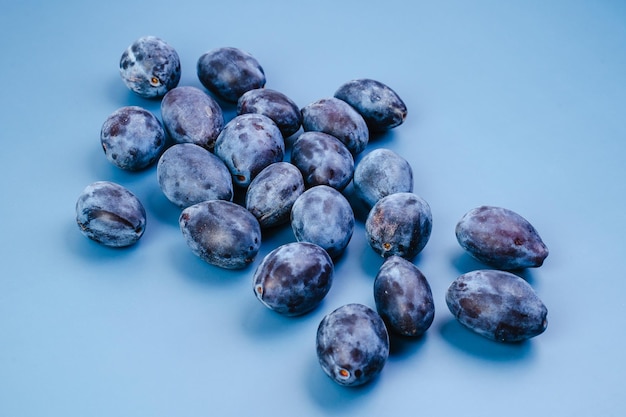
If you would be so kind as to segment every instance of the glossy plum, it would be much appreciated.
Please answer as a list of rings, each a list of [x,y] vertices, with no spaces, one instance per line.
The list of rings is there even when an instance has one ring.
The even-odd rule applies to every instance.
[[[281,314],[288,316],[295,316],[305,314],[317,307],[330,290],[333,281],[334,265],[331,258],[323,248],[307,242],[293,242],[278,247],[265,256],[253,275],[253,286],[256,297],[267,307]]]
[[[305,185],[300,171],[293,165],[287,162],[276,162],[263,169],[251,182],[246,192],[245,201],[245,206],[258,220],[262,228],[269,228],[284,224],[289,222],[292,207],[296,200],[305,190]]]
[[[352,179],[354,171],[354,158],[346,146],[335,137],[325,133],[312,131],[301,134],[293,145],[291,152],[291,163],[299,168],[308,187],[319,185],[327,185],[340,191],[344,189]]]
[[[449,287],[446,294],[446,302],[450,311],[461,324],[480,335],[490,339],[502,342],[519,342],[536,336],[544,332],[547,327],[547,308],[529,284],[521,278],[509,272],[496,270],[477,270],[459,276]]]
[[[284,139],[275,123],[269,117],[259,114],[244,114],[235,117],[227,124],[219,135],[215,144],[214,153],[225,163],[232,175],[234,184],[245,189],[258,173],[271,164],[283,160],[285,149]]]
[[[237,105],[237,114],[254,113],[262,114],[273,120],[279,128],[284,138],[287,138],[295,133],[300,129],[302,121],[302,115],[300,109],[295,102],[284,94],[275,90],[264,88],[259,88],[245,92],[239,99]]]
[[[133,42],[123,53],[120,60],[120,74],[124,82],[129,89],[140,96],[146,98],[159,98],[178,85],[181,75],[181,68],[179,56],[174,48],[160,38],[153,36],[144,36]]]
[[[422,335],[431,325],[434,319],[435,309],[433,297],[430,285],[426,278],[418,268],[411,262],[399,256],[389,256],[379,270],[374,283],[374,297],[377,310],[387,326],[388,330],[403,336],[409,336],[413,337]]]
[[[224,126],[224,118],[222,110],[217,101],[200,89],[190,86],[179,86],[166,93],[161,102],[161,115],[165,129],[175,143],[192,143],[203,147],[210,151],[214,148],[215,141]]]
[[[253,215],[243,207],[232,202],[223,200],[210,200],[187,207],[183,210],[179,218],[180,229],[187,244],[193,253],[208,263],[226,269],[240,269],[244,268],[253,262],[260,248],[261,242],[261,231],[259,223]]]
[[[356,79],[343,84],[339,87],[333,96],[346,102],[356,109],[366,122],[370,131],[375,132],[384,131],[398,126],[403,123],[407,115],[407,108],[404,102],[395,91],[385,84],[379,81],[371,79]]]
[[[235,47],[220,47],[204,53],[197,62],[197,74],[200,81],[206,88],[218,97],[228,102],[236,103],[241,96],[247,91],[264,87],[266,79],[263,69],[257,60],[249,53]]]
[[[165,132],[160,122],[154,114],[143,108],[136,106],[126,106],[116,110],[104,121],[100,135],[101,145],[107,159],[116,166],[124,170],[135,171],[143,169],[151,165],[157,161],[166,145]]]
[[[354,156],[363,151],[368,143],[369,139],[369,131],[364,119],[356,110],[344,101],[332,97],[320,99],[309,104],[301,109],[302,115],[302,126],[305,131],[319,131],[332,135],[341,141]]]
[[[83,235],[103,245],[111,247],[124,247],[132,245],[138,241],[144,233],[146,224],[146,212],[140,200],[130,191],[121,185],[107,181],[98,181],[87,186],[81,193],[75,206],[76,214],[76,221]]]
[[[412,193],[395,193],[382,198],[373,206],[368,215],[365,225],[367,238],[370,245],[377,253],[384,257],[397,255],[410,260],[423,250],[429,240],[432,228],[432,216],[430,207],[424,199]]]
[[[383,320],[376,311],[362,304],[352,303],[338,308],[325,316],[319,324],[316,339],[316,350],[319,362],[324,372],[334,381],[343,386],[357,386],[362,385],[374,379],[383,370],[389,355],[389,336]]]
[[[319,185],[309,189],[299,196],[293,205],[291,213],[291,226],[297,240],[314,243],[325,249],[332,258],[336,258],[343,253],[351,239],[354,229],[355,217],[349,202],[340,192],[329,186]]]
[[[164,152],[157,165],[157,179],[160,187],[166,197],[180,208],[184,208],[203,201],[217,199],[230,201],[233,197],[233,186],[231,174],[225,164],[216,156],[204,148],[191,143],[174,144]]]
[[[499,207],[489,206],[481,206],[467,212],[457,224],[455,232],[459,244],[474,257],[484,263],[494,268],[501,269],[517,269],[541,266],[548,255],[549,251],[536,230],[525,218],[511,210]]]
[[[370,208],[380,199],[388,195],[399,192],[413,192],[413,173],[412,168],[408,161],[392,150],[384,148],[378,148],[366,154],[357,164],[354,171],[354,186],[355,194],[359,200],[364,203],[367,208]]]

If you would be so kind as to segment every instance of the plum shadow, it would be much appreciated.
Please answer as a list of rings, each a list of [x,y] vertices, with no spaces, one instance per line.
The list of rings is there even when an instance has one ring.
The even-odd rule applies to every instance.
[[[357,407],[361,409],[364,407],[369,395],[376,387],[381,375],[363,385],[354,387],[348,387],[342,386],[335,382],[326,375],[322,369],[316,357],[310,359],[309,368],[309,372],[306,372],[307,378],[306,384],[314,402],[324,413],[333,415],[338,414],[344,415]]]
[[[487,361],[500,362],[512,362],[526,360],[532,355],[532,344],[529,340],[516,343],[502,343],[493,341],[475,333],[461,325],[455,318],[452,317],[448,320],[443,322],[438,329],[444,340],[454,347],[470,356]]]
[[[181,276],[193,282],[204,285],[228,286],[237,285],[242,275],[240,270],[233,270],[221,268],[208,263],[196,256],[182,240],[173,245],[170,251],[171,261],[175,269],[179,272]]]
[[[458,272],[460,274],[464,274],[475,270],[490,269],[496,269],[477,260],[466,252],[461,251],[453,255],[452,260],[452,264]],[[516,270],[509,270],[507,271],[520,277],[532,285],[535,280],[533,272],[529,269],[520,269]]]

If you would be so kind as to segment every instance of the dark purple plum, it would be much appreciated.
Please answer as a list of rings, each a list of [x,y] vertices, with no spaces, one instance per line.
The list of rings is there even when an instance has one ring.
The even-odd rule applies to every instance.
[[[253,286],[256,297],[268,308],[286,316],[298,316],[309,312],[319,305],[329,291],[333,282],[334,266],[333,261],[324,249],[316,245],[305,242],[292,242],[278,247],[265,256],[253,275]]]
[[[197,62],[197,74],[200,81],[208,90],[224,101],[235,103],[247,91],[264,87],[266,79],[263,69],[257,60],[249,53],[235,47],[220,47],[204,53]]]
[[[165,148],[166,144],[164,129],[156,116],[146,109],[136,106],[125,106],[112,113],[104,122],[100,134],[101,144],[106,157],[111,163],[122,169],[130,171],[137,171],[145,168],[155,163]]]
[[[200,89],[190,86],[179,86],[166,93],[161,102],[161,115],[165,129],[175,143],[192,143],[203,147],[213,152],[215,141],[224,126],[224,118],[222,110],[217,101]]]
[[[258,88],[244,93],[239,99],[237,105],[237,114],[256,113],[262,114],[272,119],[278,126],[284,138],[287,138],[294,134],[300,129],[302,121],[302,115],[300,109],[295,102],[284,94],[275,90],[264,88]]]
[[[297,198],[305,191],[305,185],[300,171],[293,165],[287,162],[276,162],[263,169],[251,182],[246,192],[245,201],[245,206],[258,220],[262,228],[268,228],[278,226],[289,222],[292,207]]]
[[[341,141],[354,156],[363,151],[368,143],[369,139],[369,131],[364,119],[356,110],[344,101],[332,97],[320,99],[309,104],[301,109],[302,115],[302,126],[304,131],[319,131],[332,135]]]
[[[333,96],[346,102],[356,109],[366,122],[370,131],[375,132],[385,131],[398,126],[403,123],[407,115],[407,108],[405,104],[396,92],[385,84],[379,81],[371,79],[356,79],[345,83],[339,87]]]
[[[510,270],[541,266],[549,253],[548,249],[534,227],[524,218],[515,212],[505,208],[490,206],[481,206],[467,212],[456,225],[456,236],[459,243],[467,252],[480,261],[494,268]]]
[[[384,321],[389,331],[404,336],[416,337],[426,332],[434,320],[435,308],[431,288],[426,278],[418,268],[411,262],[399,256],[389,256],[379,270],[374,283],[374,297],[377,311]]]
[[[354,186],[355,194],[359,200],[364,203],[367,208],[371,208],[381,198],[394,193],[401,192],[413,192],[413,173],[412,168],[408,161],[392,150],[384,148],[379,148],[372,151],[363,156],[356,166],[354,172]]]
[[[226,125],[216,140],[214,152],[226,165],[231,173],[235,185],[244,188],[248,187],[253,178],[265,168],[273,163],[282,161],[284,156],[285,148],[284,140],[276,124],[269,117],[259,114],[244,114],[235,117]]]
[[[179,218],[179,223],[181,231],[187,244],[193,253],[208,263],[226,269],[242,269],[253,262],[260,248],[261,242],[261,231],[259,223],[253,215],[243,207],[233,202],[222,200],[210,200],[187,207],[183,210]]]
[[[389,336],[383,320],[376,311],[362,304],[352,303],[338,308],[325,316],[321,321],[318,327],[316,339],[316,352],[322,369],[332,380],[343,386],[360,386],[372,380],[379,375],[385,365],[389,355]]]
[[[132,245],[140,239],[145,231],[146,221],[146,213],[143,205],[135,195],[123,186],[109,181],[98,181],[87,186],[80,195],[76,204],[76,220],[81,232],[87,237],[103,245],[111,247],[124,247]]]
[[[342,254],[350,241],[354,230],[355,217],[349,202],[340,192],[331,187],[324,185],[319,185],[309,189],[299,196],[293,205],[291,213],[291,224],[293,232],[297,240],[317,244],[326,250],[332,258],[336,258]]]
[[[377,253],[384,257],[388,257],[392,255],[397,255],[409,260],[413,259],[426,245],[430,237],[432,226],[432,218],[430,206],[423,198],[412,193],[394,193],[382,198],[373,206],[368,215],[365,225],[367,238],[370,245]]]
[[[501,342],[519,342],[536,336],[544,332],[547,327],[547,308],[537,295],[531,286],[523,279],[509,272],[496,270],[477,270],[459,276],[449,287],[446,294],[446,302],[450,311],[461,324],[476,333],[493,340]]]
[[[184,208],[203,201],[216,199],[230,201],[233,197],[233,186],[231,174],[225,164],[216,156],[201,146],[190,143],[174,144],[164,152],[157,165],[157,177],[159,185],[164,194],[169,200],[180,208]]]
[[[153,36],[144,36],[133,42],[123,53],[120,60],[120,74],[124,82],[129,89],[140,96],[146,98],[158,98],[164,96],[166,92],[176,87],[180,81],[181,73],[180,59],[175,49],[160,38]]]
[[[300,135],[293,145],[291,152],[291,161],[302,173],[305,183],[309,187],[320,185],[327,185],[340,191],[344,189],[352,179],[354,171],[354,160],[352,155],[345,145],[336,138],[326,133],[309,131]]]

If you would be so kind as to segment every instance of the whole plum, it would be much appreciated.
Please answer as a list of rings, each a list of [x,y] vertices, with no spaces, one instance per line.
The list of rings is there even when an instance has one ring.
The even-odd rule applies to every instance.
[[[166,145],[165,132],[156,116],[146,109],[136,106],[126,106],[116,110],[104,121],[100,135],[101,145],[107,159],[116,166],[124,170],[135,171],[143,169],[151,165],[157,161]]]
[[[131,192],[121,185],[107,181],[98,181],[87,186],[81,193],[76,204],[76,221],[83,235],[103,245],[111,247],[123,247],[132,245],[140,239],[145,231],[146,221],[146,212],[140,200]]]
[[[197,62],[197,74],[200,81],[206,88],[218,97],[228,102],[236,103],[241,96],[247,91],[264,87],[266,79],[263,69],[257,60],[249,53],[235,47],[220,47],[204,53]]]
[[[334,265],[331,258],[323,248],[307,242],[291,242],[278,247],[265,256],[253,275],[253,284],[256,297],[267,307],[286,316],[297,316],[309,312],[319,305],[331,288],[334,271]]]
[[[430,207],[424,199],[412,193],[394,193],[382,198],[373,206],[368,215],[365,225],[367,238],[370,245],[377,253],[384,257],[388,257],[392,255],[397,255],[410,260],[423,250],[429,240],[432,228],[432,216]]]
[[[233,197],[233,186],[231,174],[225,164],[216,156],[201,146],[190,143],[174,144],[164,152],[157,165],[157,180],[162,191],[169,200],[180,208],[184,208],[203,201],[217,199],[230,201]]]
[[[434,319],[435,309],[431,288],[426,278],[418,268],[411,262],[399,256],[389,256],[379,270],[374,283],[374,297],[377,310],[387,326],[388,330],[403,336],[409,336],[413,337],[422,335],[431,325]]]
[[[262,114],[272,119],[278,126],[284,138],[287,138],[295,133],[300,129],[302,121],[302,115],[299,107],[288,97],[284,94],[275,90],[264,88],[259,88],[245,92],[239,99],[237,105],[237,114],[254,113]]]
[[[459,276],[449,287],[446,294],[446,302],[450,311],[461,324],[480,335],[490,339],[502,342],[519,342],[536,336],[544,332],[547,327],[547,309],[530,285],[523,279],[509,272],[496,270],[477,270]]]
[[[186,242],[194,254],[210,264],[227,269],[242,269],[253,262],[260,248],[261,242],[261,231],[259,223],[253,215],[243,207],[233,202],[222,200],[209,200],[188,207],[183,210],[179,218],[180,228]]]
[[[311,242],[320,246],[326,250],[332,258],[336,258],[342,254],[350,241],[354,230],[355,217],[349,202],[340,192],[331,187],[324,185],[320,185],[308,189],[297,198],[291,210],[291,226],[297,241]]]
[[[245,206],[258,220],[262,228],[269,228],[289,222],[292,207],[297,198],[305,191],[305,185],[301,173],[295,166],[287,162],[276,162],[263,169],[251,182],[246,192],[245,201]]]
[[[355,194],[360,201],[364,203],[367,208],[370,208],[380,199],[388,195],[399,192],[413,192],[413,173],[412,168],[408,161],[392,150],[384,148],[378,148],[366,154],[356,166],[354,170],[354,186]]]
[[[146,98],[156,98],[161,97],[178,85],[181,75],[181,68],[179,56],[174,48],[160,38],[153,36],[145,36],[139,38],[130,45],[123,53],[120,60],[120,74],[124,82],[129,89],[140,96]]]
[[[339,87],[333,96],[346,102],[356,109],[366,122],[370,131],[381,132],[398,126],[403,123],[407,115],[407,108],[405,104],[396,92],[385,84],[379,81],[371,79],[356,79],[343,84]]]
[[[323,98],[309,104],[301,109],[302,115],[302,126],[304,131],[319,131],[332,135],[341,141],[354,156],[363,151],[368,143],[369,139],[369,131],[364,119],[356,110],[344,101],[333,97],[329,98]]]
[[[357,386],[362,385],[374,379],[383,370],[389,355],[389,336],[383,320],[376,311],[362,304],[352,303],[338,308],[325,316],[319,324],[316,339],[316,350],[319,362],[324,372],[334,381],[343,386]]]
[[[215,141],[224,126],[224,118],[222,110],[218,103],[210,96],[201,90],[191,86],[179,86],[166,93],[161,102],[161,116],[166,130],[175,143],[192,143],[203,147],[210,151],[214,148]]]
[[[258,173],[271,164],[283,160],[285,149],[284,139],[275,123],[265,115],[249,113],[236,116],[227,124],[219,135],[215,143],[214,153],[225,163],[232,175],[234,184],[245,189]]]
[[[354,158],[345,145],[336,138],[326,133],[313,131],[301,134],[293,145],[291,152],[291,161],[302,173],[306,185],[310,187],[318,185],[327,185],[340,191],[344,189],[352,179],[354,171]]]
[[[480,261],[494,268],[507,270],[541,266],[549,253],[548,249],[534,227],[524,218],[515,212],[505,208],[490,206],[481,206],[467,212],[456,225],[456,236],[459,243],[467,252]]]

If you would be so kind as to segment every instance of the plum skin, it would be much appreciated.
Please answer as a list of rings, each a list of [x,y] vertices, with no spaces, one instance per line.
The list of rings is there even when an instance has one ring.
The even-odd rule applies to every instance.
[[[209,200],[185,208],[181,213],[179,219],[179,225],[185,241],[193,253],[208,263],[226,269],[242,269],[253,262],[260,248],[261,242],[261,228],[256,218],[245,208],[233,202],[222,200]]]
[[[352,303],[341,306],[325,316],[319,324],[316,337],[316,351],[320,365],[325,373],[335,382],[343,386],[355,387],[365,384],[373,380],[383,370],[389,355],[389,336],[383,320],[377,312],[370,307],[357,303]]]
[[[475,258],[489,266],[498,269],[513,270],[541,266],[548,255],[549,250],[532,224],[519,214],[506,208],[491,206],[480,206],[467,212],[456,225],[455,232],[459,245]]]
[[[446,303],[450,311],[462,325],[480,335],[492,340],[507,343],[520,342],[541,334],[547,329],[547,308],[529,284],[518,276],[506,271],[494,270],[475,270],[462,275],[451,283],[446,293]]]
[[[266,255],[255,271],[253,278],[253,286],[256,297],[268,308],[286,316],[298,316],[309,312],[319,305],[331,288],[334,271],[334,265],[330,257],[325,250],[317,245],[306,242],[292,242],[280,246]]]
[[[387,258],[379,270],[374,282],[374,297],[377,311],[383,319],[389,330],[402,336],[417,337],[426,332],[433,322],[435,313],[435,307],[431,288],[426,278],[418,268],[411,262],[399,256],[394,255]]]
[[[81,193],[76,204],[76,221],[83,235],[105,246],[112,247],[125,247],[135,244],[144,234],[146,223],[146,212],[140,200],[130,191],[121,185],[108,181],[97,181],[87,186]]]
[[[355,220],[354,213],[347,199],[338,190],[326,185],[318,185],[307,190],[299,196],[293,204],[290,216],[291,225],[294,235],[298,241],[306,241],[317,244],[325,249],[333,259],[338,258],[346,249],[353,235]]]
[[[143,36],[134,41],[123,53],[120,59],[119,69],[123,82],[131,91],[144,98],[159,98],[178,85],[181,77],[181,67],[179,57],[175,49],[162,39],[154,36]]]
[[[385,258],[394,254],[410,260],[423,250],[430,238],[432,227],[432,216],[430,207],[424,199],[412,193],[394,193],[382,198],[373,206],[368,215],[365,225],[367,239],[373,250]]]

